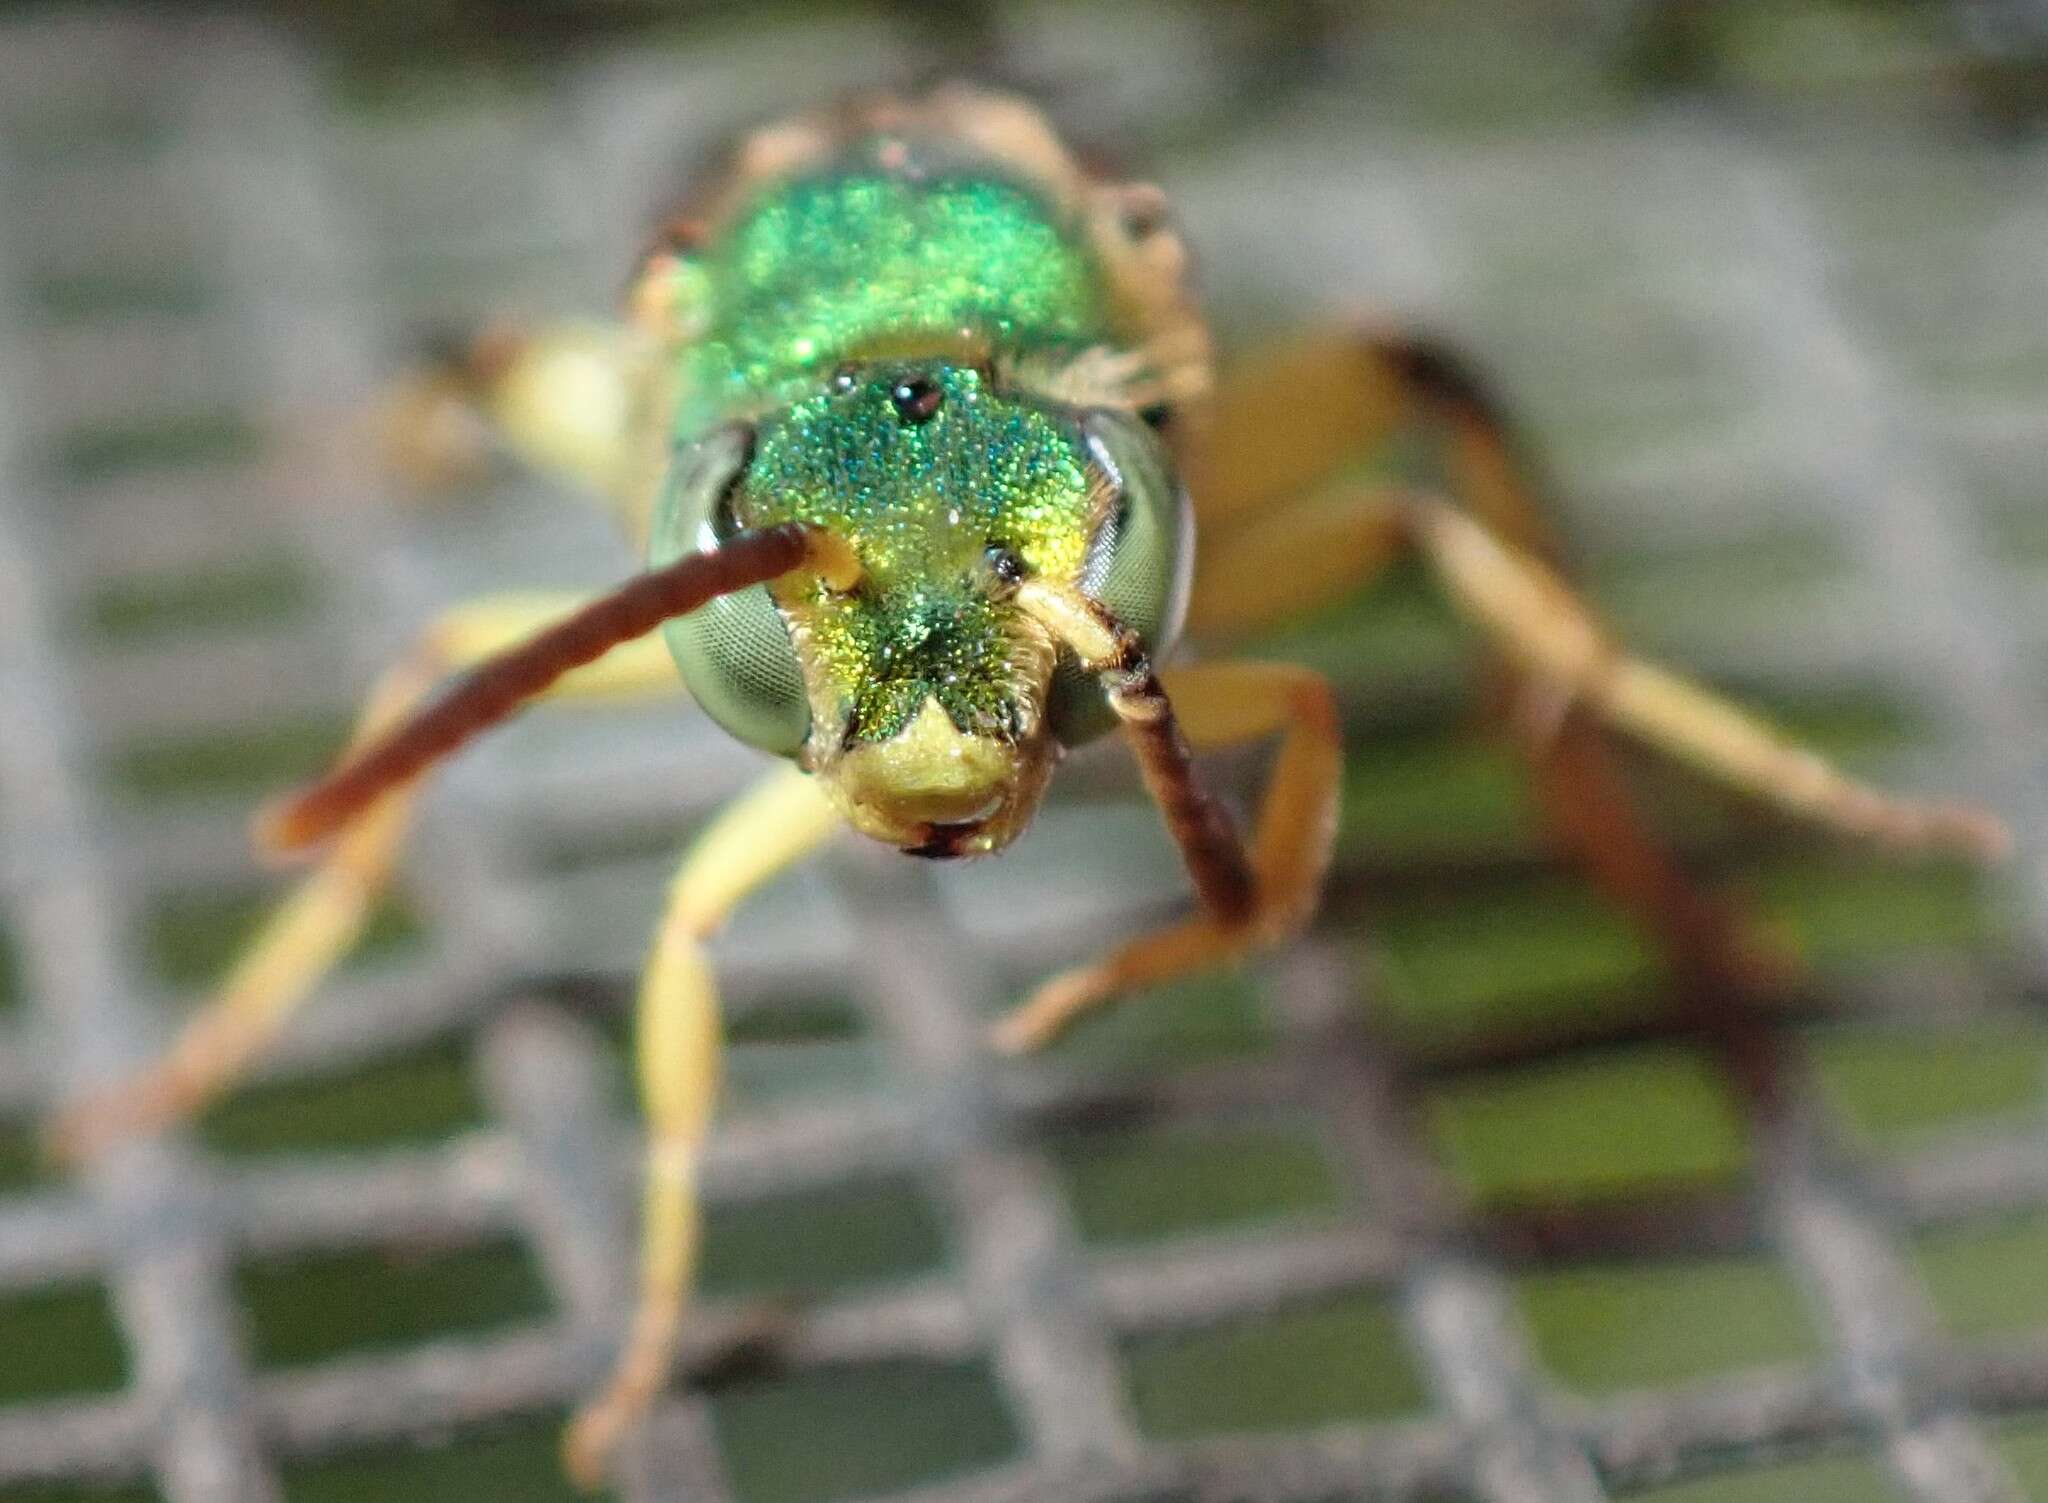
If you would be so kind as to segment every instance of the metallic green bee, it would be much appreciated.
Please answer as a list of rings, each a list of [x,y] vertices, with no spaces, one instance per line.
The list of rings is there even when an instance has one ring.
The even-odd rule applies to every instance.
[[[1421,556],[1502,657],[1540,796],[1595,878],[1693,968],[1738,965],[1744,939],[1686,888],[1631,821],[1600,746],[1602,725],[1627,731],[1782,808],[1897,845],[1995,855],[2006,840],[1997,821],[1969,809],[1893,799],[1853,782],[1739,710],[1617,648],[1555,574],[1540,512],[1496,410],[1459,361],[1415,339],[1345,328],[1297,343],[1212,391],[1209,341],[1158,189],[1098,180],[1018,101],[956,87],[916,99],[864,99],[749,136],[643,264],[624,331],[547,333],[480,344],[457,383],[528,459],[610,496],[649,550],[650,570],[594,602],[496,598],[451,609],[372,693],[357,741],[339,770],[265,819],[272,848],[334,845],[169,1056],[136,1083],[66,1114],[57,1135],[72,1152],[188,1114],[220,1092],[353,942],[393,866],[420,774],[531,698],[671,693],[677,676],[720,725],[783,762],[714,822],[684,858],[641,985],[638,1056],[649,1124],[644,1295],[612,1384],[570,1429],[570,1468],[593,1483],[667,1374],[695,1258],[697,1163],[714,1104],[720,1026],[705,941],[744,894],[845,826],[927,858],[993,853],[1025,829],[1064,750],[1116,728],[1126,737],[1190,872],[1197,913],[1050,981],[999,1028],[998,1044],[1026,1049],[1126,989],[1230,961],[1295,934],[1313,914],[1330,860],[1341,766],[1338,716],[1326,682],[1298,665],[1214,660],[1159,670],[1185,627],[1209,641],[1360,588],[1405,551]],[[1195,776],[1190,749],[1274,738],[1280,746],[1250,842]],[[1403,427],[1435,439],[1454,500],[1346,482],[1346,467]]]

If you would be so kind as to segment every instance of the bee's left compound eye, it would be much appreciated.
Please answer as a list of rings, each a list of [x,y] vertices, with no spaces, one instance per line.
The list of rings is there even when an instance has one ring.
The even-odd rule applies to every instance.
[[[810,733],[810,711],[801,669],[785,623],[765,584],[723,596],[664,626],[664,634],[691,695],[717,723],[736,738],[776,755],[795,756]],[[651,562],[657,567],[693,550],[714,547],[733,530],[727,502],[751,457],[754,434],[742,425],[718,430],[676,452],[656,517]]]
[[[1089,413],[1081,423],[1088,457],[1116,493],[1116,503],[1093,541],[1082,581],[1083,588],[1139,636],[1154,657],[1163,656],[1177,639],[1185,616],[1192,577],[1194,530],[1189,499],[1170,465],[1160,438],[1137,415],[1107,410]],[[1099,686],[1073,668],[1062,668],[1055,680],[1050,716],[1056,733],[1070,746],[1092,738],[1113,725]]]

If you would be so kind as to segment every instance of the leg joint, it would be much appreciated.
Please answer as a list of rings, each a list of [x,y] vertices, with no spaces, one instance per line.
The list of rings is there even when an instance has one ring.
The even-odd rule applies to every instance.
[[[1424,332],[1390,333],[1367,330],[1362,339],[1371,356],[1385,362],[1422,402],[1450,414],[1466,416],[1496,428],[1505,426],[1505,410],[1474,362],[1445,340]]]

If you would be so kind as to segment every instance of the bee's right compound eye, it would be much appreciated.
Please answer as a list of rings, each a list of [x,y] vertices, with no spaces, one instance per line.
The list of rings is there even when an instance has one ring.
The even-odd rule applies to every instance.
[[[796,756],[810,733],[810,710],[801,669],[784,620],[764,584],[720,597],[664,626],[664,635],[691,695],[722,728],[743,742],[780,756]],[[732,426],[715,431],[677,451],[656,512],[650,560],[656,568],[688,552],[716,546],[734,527],[727,503],[751,456],[754,436],[748,427]]]

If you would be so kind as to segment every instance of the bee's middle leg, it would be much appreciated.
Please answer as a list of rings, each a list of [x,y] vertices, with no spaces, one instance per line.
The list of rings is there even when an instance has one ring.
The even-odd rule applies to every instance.
[[[1554,835],[1602,890],[1655,940],[1682,978],[1717,992],[1751,993],[1772,986],[1790,966],[1738,910],[1701,890],[1639,813],[1609,743],[1608,728],[1622,728],[1716,777],[1812,819],[1895,844],[1997,854],[2004,836],[1996,821],[1972,809],[1895,799],[1852,781],[1739,708],[1608,643],[1603,626],[1566,584],[1545,481],[1470,360],[1438,341],[1385,330],[1340,329],[1304,340],[1250,366],[1216,404],[1220,417],[1189,471],[1205,541],[1189,621],[1195,631],[1228,634],[1270,623],[1362,587],[1407,547],[1421,553],[1461,608],[1492,635],[1491,696]],[[1430,438],[1454,506],[1387,488],[1343,487],[1332,479],[1402,431]]]
[[[416,790],[409,786],[392,790],[339,834],[328,852],[251,938],[211,1000],[186,1024],[168,1052],[137,1075],[65,1106],[49,1126],[47,1140],[60,1158],[83,1160],[117,1140],[192,1117],[228,1090],[358,942],[380,896],[390,885],[413,812]],[[423,634],[412,652],[388,670],[370,696],[358,724],[358,745],[400,720],[443,680],[556,621],[582,602],[568,594],[484,596],[447,609]],[[623,646],[603,660],[561,681],[551,697],[576,701],[631,700],[681,692],[674,668],[660,640],[651,638]]]

